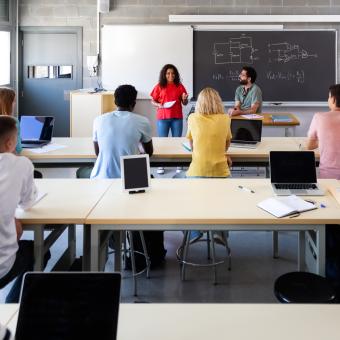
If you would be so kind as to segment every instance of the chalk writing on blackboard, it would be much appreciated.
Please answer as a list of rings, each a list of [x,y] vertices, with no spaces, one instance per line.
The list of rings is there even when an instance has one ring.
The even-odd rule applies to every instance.
[[[271,81],[281,80],[282,81],[293,81],[302,84],[305,82],[305,74],[304,70],[298,70],[294,72],[290,71],[285,72],[283,71],[267,71],[266,74],[266,78]]]
[[[306,60],[310,58],[318,58],[318,54],[311,54],[297,44],[291,44],[287,42],[281,43],[268,43],[269,62],[287,63],[291,61],[295,61],[297,60],[302,61]]]
[[[215,64],[253,64],[254,60],[259,59],[254,56],[257,50],[253,46],[253,41],[251,37],[243,35],[239,37],[234,37],[230,38],[227,42],[219,43],[214,43],[213,52],[214,57],[215,55]]]

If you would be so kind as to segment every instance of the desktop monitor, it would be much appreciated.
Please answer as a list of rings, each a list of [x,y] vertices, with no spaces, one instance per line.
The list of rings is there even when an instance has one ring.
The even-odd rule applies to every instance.
[[[116,340],[120,294],[121,275],[117,273],[61,272],[37,273],[26,273],[24,279],[21,292],[21,298],[16,333],[16,340],[38,340],[55,339],[72,340],[76,339],[89,340],[99,339],[104,340]]]
[[[123,188],[126,191],[131,192],[129,193],[143,192],[150,187],[150,169],[149,154],[143,154],[141,155],[137,155],[121,156],[121,173]]]

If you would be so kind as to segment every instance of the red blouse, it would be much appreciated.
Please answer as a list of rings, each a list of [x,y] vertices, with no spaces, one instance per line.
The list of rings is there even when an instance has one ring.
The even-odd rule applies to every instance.
[[[182,93],[188,94],[185,88],[181,83],[178,85],[173,84],[175,83],[171,83],[166,85],[166,87],[161,88],[159,84],[155,86],[150,94],[154,101],[159,103],[163,105],[163,104],[167,102],[176,101],[172,107],[168,108],[157,108],[157,120],[177,118],[181,119],[183,118],[182,109]]]

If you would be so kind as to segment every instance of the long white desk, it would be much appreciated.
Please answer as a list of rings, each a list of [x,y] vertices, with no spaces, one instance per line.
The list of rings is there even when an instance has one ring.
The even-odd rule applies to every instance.
[[[262,179],[154,179],[151,182],[151,190],[143,194],[130,195],[122,191],[120,180],[112,180],[113,183],[86,219],[86,224],[91,226],[91,270],[99,270],[100,232],[106,230],[118,231],[123,230],[223,230],[290,230],[299,231],[298,270],[304,270],[305,242],[305,230],[314,230],[316,234],[316,272],[324,276],[325,271],[325,224],[340,224],[340,207],[328,191],[325,197],[312,197],[316,202],[325,204],[326,208],[306,212],[295,218],[284,218],[278,219],[257,207],[257,203],[273,195],[269,180]],[[321,187],[325,188],[329,185],[336,185],[337,181],[329,180],[320,180]],[[255,194],[238,189],[239,184],[253,189]],[[116,269],[120,270],[119,251],[116,251]]]
[[[51,166],[56,167],[77,166],[89,164],[93,164],[96,158],[91,138],[53,138],[54,143],[67,146],[57,150],[38,154],[28,150],[23,150],[22,155],[26,156],[32,160],[37,166]],[[229,148],[228,153],[231,157],[235,165],[241,165],[264,166],[268,165],[269,159],[269,152],[273,150],[282,151],[295,151],[299,150],[299,144],[305,139],[290,137],[264,137],[256,149],[236,148],[233,147]],[[183,137],[167,138],[153,137],[154,153],[151,159],[152,166],[169,165],[173,166],[187,164],[191,163],[191,152],[187,151],[181,144],[187,139]],[[318,159],[318,152],[316,156]]]
[[[24,230],[34,230],[35,262],[35,270],[42,270],[44,254],[51,244],[50,238],[44,239],[44,232],[46,228],[46,224],[53,225],[57,234],[64,230],[62,226],[70,224],[68,238],[69,243],[67,252],[63,255],[68,262],[72,262],[75,256],[75,231],[74,224],[84,224],[87,216],[103,195],[111,184],[111,180],[65,179],[39,179],[41,180],[34,180],[40,192],[47,192],[46,196],[29,210],[23,211],[18,211],[16,216],[23,222]]]
[[[332,340],[339,340],[340,305],[315,305],[309,304],[305,305],[291,304],[120,304],[117,340],[147,339],[152,340],[204,340],[208,339],[267,340],[319,340],[323,339]],[[8,310],[11,315],[13,307],[18,309],[18,305],[11,306],[7,305],[0,305],[0,322],[4,323],[8,322],[9,329],[15,334],[17,319],[17,313],[8,321],[7,317],[2,318],[2,311]]]

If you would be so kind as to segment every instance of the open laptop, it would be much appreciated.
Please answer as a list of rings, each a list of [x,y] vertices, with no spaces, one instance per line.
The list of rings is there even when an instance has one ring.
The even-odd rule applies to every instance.
[[[232,138],[230,146],[234,147],[249,148],[256,148],[257,144],[261,141],[262,131],[262,120],[258,119],[231,119],[231,128]]]
[[[121,275],[117,273],[81,272],[62,272],[40,273],[26,273],[23,281],[16,333],[16,340],[27,340],[31,339],[40,340],[55,339],[72,340],[76,339],[89,340],[99,339],[104,340],[116,340],[120,294]]]
[[[54,117],[42,116],[21,116],[20,121],[21,140],[23,148],[35,148],[43,146],[51,142],[53,132],[54,122]]]
[[[317,196],[324,195],[324,191],[318,187],[316,173],[315,156],[313,151],[270,151],[270,163],[271,181],[274,192],[277,195],[288,195]]]

